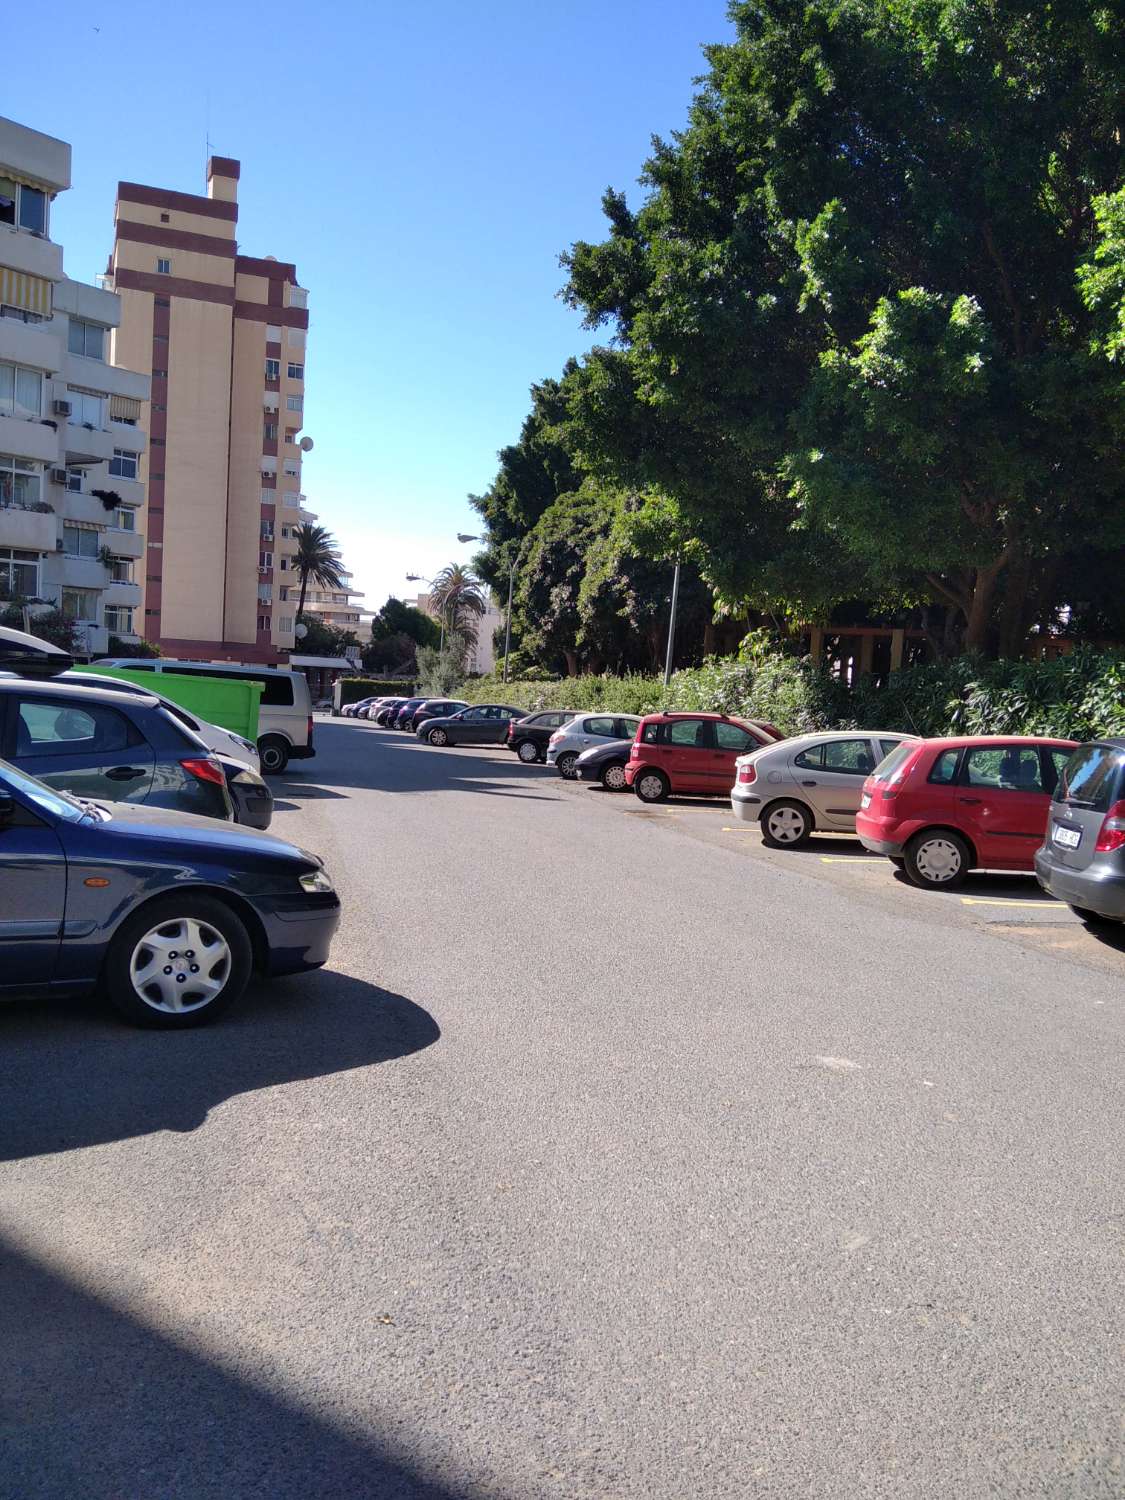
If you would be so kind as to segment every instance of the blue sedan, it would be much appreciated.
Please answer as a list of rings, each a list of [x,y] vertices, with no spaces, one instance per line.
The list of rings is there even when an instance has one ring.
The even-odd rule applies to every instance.
[[[56,790],[0,759],[0,995],[73,994],[103,989],[117,1009],[133,1023],[179,1029],[213,1019],[239,998],[253,971],[272,977],[322,966],[341,914],[339,900],[319,858],[275,836],[202,817],[134,804],[87,801]]]

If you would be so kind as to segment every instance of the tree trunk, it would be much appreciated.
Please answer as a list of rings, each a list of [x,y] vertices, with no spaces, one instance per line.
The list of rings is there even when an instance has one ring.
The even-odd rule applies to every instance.
[[[1025,555],[1019,554],[1008,566],[1005,572],[1003,598],[1000,615],[998,647],[1000,657],[1021,657],[1026,643],[1032,601],[1030,595],[1032,561]]]
[[[579,662],[578,655],[575,651],[567,650],[563,653],[566,661],[567,673],[568,677],[576,677],[578,674]]]
[[[992,608],[995,596],[997,580],[1005,559],[1003,558],[988,566],[977,568],[968,607],[966,611],[965,650],[972,652],[985,652],[989,641],[989,632],[992,621]]]
[[[703,640],[703,653],[705,657],[709,656],[714,654],[716,649],[716,628],[713,620],[708,620],[704,627]]]
[[[308,582],[308,571],[302,570],[300,576],[300,587],[298,607],[295,619],[295,624],[299,621],[304,609],[306,595]]]

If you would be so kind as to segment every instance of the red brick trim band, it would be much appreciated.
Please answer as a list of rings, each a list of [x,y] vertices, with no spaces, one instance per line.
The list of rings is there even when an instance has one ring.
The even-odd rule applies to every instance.
[[[274,280],[288,281],[292,284],[297,285],[295,264],[262,258],[238,255],[236,259],[236,272],[265,277]]]
[[[209,181],[216,176],[238,180],[240,176],[240,162],[236,159],[215,156],[208,159],[207,176]]]
[[[118,268],[115,274],[115,288],[120,289],[130,289],[217,303],[230,306],[236,305],[233,286],[224,286],[154,273],[140,272],[126,268]]]
[[[118,182],[118,199],[161,209],[175,209],[207,217],[237,221],[238,207],[237,203],[211,199],[202,196],[160,189],[130,182]]]
[[[119,220],[116,227],[117,237],[124,240],[232,258],[237,255],[237,244],[234,238],[223,238],[172,229],[165,226],[151,225],[128,220]]]
[[[256,643],[169,638],[162,636],[160,642],[163,649],[169,655],[196,660],[211,658],[235,663],[246,662],[267,665],[287,665],[287,651],[280,648],[263,646]]]
[[[279,326],[296,327],[308,329],[308,311],[304,309],[272,306],[242,301],[234,301],[234,317]],[[168,281],[167,277],[153,277],[154,280]]]

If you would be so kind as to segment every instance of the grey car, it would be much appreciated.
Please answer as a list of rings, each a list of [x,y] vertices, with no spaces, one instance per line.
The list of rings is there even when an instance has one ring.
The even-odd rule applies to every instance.
[[[1041,887],[1068,904],[1075,913],[1087,921],[1125,921],[1125,736],[1079,745],[1063,768],[1050,805],[1045,841],[1035,854],[1035,872]]]
[[[732,814],[743,822],[760,822],[763,842],[774,848],[795,848],[805,843],[815,830],[854,833],[864,780],[889,753],[910,736],[892,731],[832,731],[793,737],[737,758],[735,783],[730,793]]]
[[[507,705],[480,704],[465,709],[455,715],[423,721],[417,732],[417,737],[426,743],[440,747],[463,744],[489,744],[498,745],[506,743],[510,722],[523,716],[526,710]]]

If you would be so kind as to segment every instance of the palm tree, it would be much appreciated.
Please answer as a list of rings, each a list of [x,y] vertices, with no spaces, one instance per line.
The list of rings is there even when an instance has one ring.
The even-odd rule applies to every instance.
[[[341,556],[333,535],[325,527],[304,522],[296,530],[297,551],[294,561],[300,577],[300,592],[296,618],[298,622],[303,614],[307,589],[310,578],[324,589],[340,589],[343,585],[343,568]]]
[[[479,619],[486,611],[487,605],[481,581],[469,570],[459,564],[451,563],[441,570],[431,582],[430,595],[431,607],[436,610],[450,635],[457,637],[467,644],[476,641]]]

